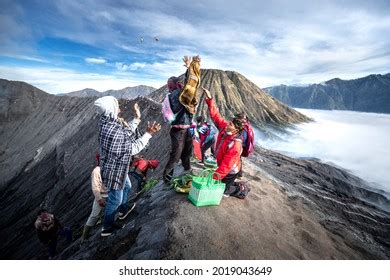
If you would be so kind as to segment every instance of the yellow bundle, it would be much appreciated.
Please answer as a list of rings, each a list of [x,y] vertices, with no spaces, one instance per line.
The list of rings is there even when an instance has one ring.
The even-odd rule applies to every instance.
[[[179,100],[182,105],[185,106],[189,113],[194,114],[196,113],[196,107],[198,103],[197,96],[197,89],[200,83],[200,73],[201,75],[200,66],[200,56],[194,56],[188,68],[186,80],[186,83],[181,93],[180,92]]]

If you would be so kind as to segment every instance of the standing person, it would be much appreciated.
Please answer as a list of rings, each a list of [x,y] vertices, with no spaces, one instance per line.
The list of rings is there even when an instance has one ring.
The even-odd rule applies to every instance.
[[[47,245],[48,249],[49,259],[51,259],[56,255],[56,251],[57,243],[58,236],[64,236],[70,242],[72,239],[72,232],[70,228],[64,228],[56,217],[45,209],[41,209],[38,213],[37,219],[34,224],[39,239],[41,243]]]
[[[217,168],[213,176],[214,179],[221,179],[224,184],[225,182],[225,196],[228,196],[236,192],[236,187],[234,184],[235,179],[236,179],[241,168],[242,140],[240,134],[244,128],[244,123],[242,119],[238,118],[233,118],[230,122],[222,118],[211,94],[207,89],[203,88],[203,92],[206,98],[205,99],[209,109],[210,116],[219,131],[217,138],[215,151],[217,163]]]
[[[172,178],[174,170],[174,167],[180,158],[185,172],[187,173],[191,171],[191,165],[190,160],[192,153],[192,138],[189,129],[191,127],[193,115],[181,104],[180,100],[181,86],[177,77],[170,77],[167,82],[167,86],[170,93],[169,96],[169,101],[171,109],[176,116],[175,120],[171,124],[170,134],[171,140],[171,150],[168,161],[163,172],[163,178],[165,183],[169,183]],[[190,64],[190,59],[184,56],[183,60],[187,69]]]
[[[95,199],[93,203],[91,212],[85,225],[83,231],[81,239],[82,242],[88,239],[90,235],[91,230],[96,224],[100,216],[101,211],[105,206],[108,195],[108,191],[102,181],[101,175],[100,160],[100,155],[97,153],[96,158],[97,166],[93,170],[91,176],[91,185],[93,194]],[[122,219],[126,218],[129,213],[133,210],[136,204],[134,203],[130,208],[128,198],[128,194],[131,188],[131,182],[127,176],[125,183],[125,187],[124,187],[122,203],[119,208],[119,213],[118,218]]]
[[[136,140],[134,133],[140,121],[141,114],[137,102],[134,106],[134,111],[136,116],[129,124],[125,123],[120,119],[118,119],[119,109],[119,105],[117,99],[111,96],[106,96],[96,100],[95,104],[98,108],[101,114],[99,122],[100,131],[99,132],[99,137],[101,160],[101,171],[103,184],[106,186],[109,192],[107,202],[105,208],[105,212],[101,236],[108,236],[112,234],[116,228],[121,228],[115,222],[115,216],[119,207],[122,203],[123,199],[127,199],[124,195],[124,187],[132,155],[139,153],[147,144],[152,135],[161,129],[161,125],[155,122],[148,124],[146,133]]]
[[[211,153],[215,158],[215,151],[214,147],[215,143],[215,133],[210,124],[206,122],[203,116],[199,116],[196,118],[197,126],[197,130],[199,135],[201,150],[202,157],[201,159],[201,163],[204,163],[205,157],[205,153],[209,148],[211,149]]]

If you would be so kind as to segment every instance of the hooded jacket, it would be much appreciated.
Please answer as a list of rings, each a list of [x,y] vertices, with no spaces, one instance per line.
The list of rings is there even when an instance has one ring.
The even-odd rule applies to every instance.
[[[218,167],[214,173],[213,178],[217,180],[225,178],[229,174],[234,174],[238,173],[241,167],[242,139],[236,134],[229,135],[226,131],[226,127],[228,126],[229,122],[221,117],[219,111],[215,105],[214,99],[205,99],[208,106],[210,116],[219,131],[217,138],[216,146],[215,151],[217,163]]]
[[[146,133],[136,140],[135,130],[138,126],[139,120],[135,119],[128,124],[128,127],[118,120],[119,107],[118,102],[113,96],[106,96],[96,100],[95,104],[102,115],[99,122],[99,135],[100,153],[101,159],[100,164],[103,183],[107,188],[108,190],[113,189],[118,190],[124,188],[124,183],[128,169],[130,164],[131,156],[137,154],[145,147],[152,136],[148,133]]]

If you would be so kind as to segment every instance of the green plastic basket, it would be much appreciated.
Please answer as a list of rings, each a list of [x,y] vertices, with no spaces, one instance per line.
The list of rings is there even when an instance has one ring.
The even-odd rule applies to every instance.
[[[214,180],[212,177],[214,172],[206,170],[200,175],[207,173],[207,176],[193,176],[192,186],[189,193],[188,198],[196,207],[202,206],[206,206],[219,205],[221,201],[225,188],[225,184],[218,180]]]

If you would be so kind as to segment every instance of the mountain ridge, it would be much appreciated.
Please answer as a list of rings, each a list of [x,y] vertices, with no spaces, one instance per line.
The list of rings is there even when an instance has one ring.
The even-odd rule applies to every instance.
[[[130,99],[134,98],[138,96],[142,96],[147,95],[156,90],[154,87],[152,87],[144,85],[137,85],[139,86],[130,87],[126,87],[122,89],[118,90],[109,90],[102,92],[90,88],[86,88],[82,90],[65,93],[59,94],[62,95],[70,96],[85,97],[100,97],[104,96],[109,95],[113,96],[119,99]]]
[[[384,113],[390,113],[390,73],[385,75],[377,74],[372,74],[361,78],[350,80],[343,80],[338,78],[334,78],[325,82],[318,84],[314,84],[304,87],[283,85],[265,88],[266,91],[275,98],[290,106],[298,108],[314,109],[337,110],[349,110],[365,112]]]

